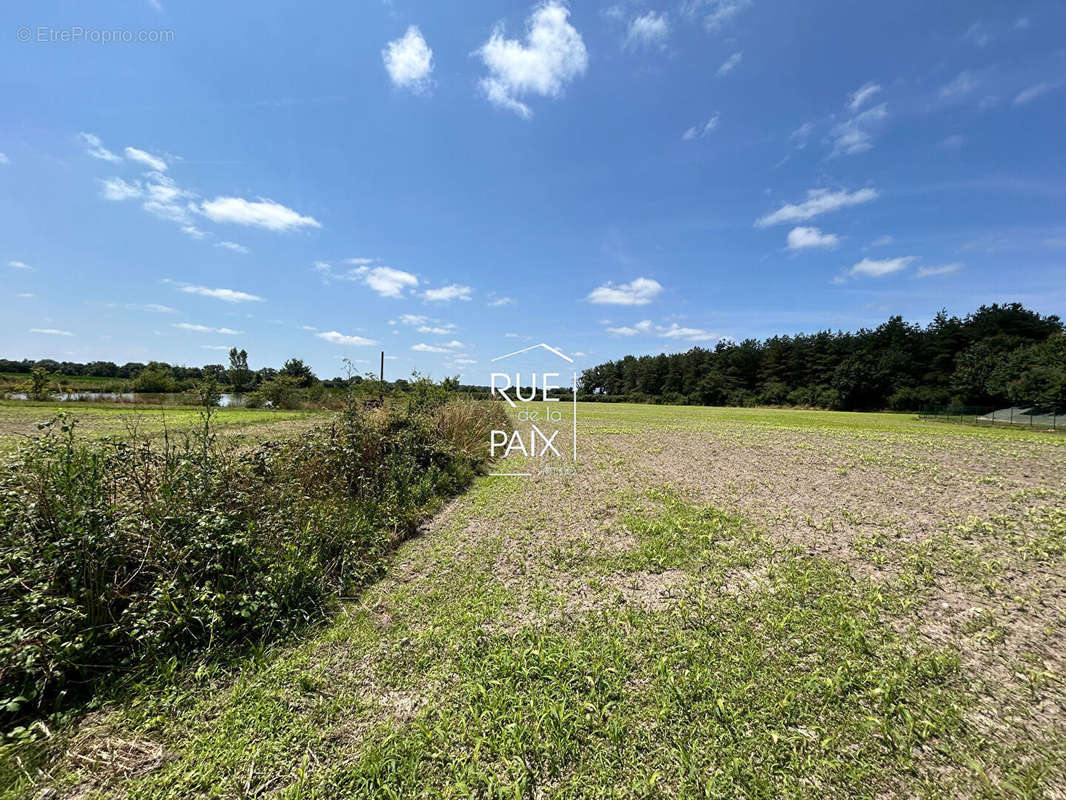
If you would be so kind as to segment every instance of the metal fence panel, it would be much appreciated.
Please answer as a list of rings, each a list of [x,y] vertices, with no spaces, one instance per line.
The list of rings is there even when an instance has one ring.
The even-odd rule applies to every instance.
[[[1066,429],[1066,409],[1047,408],[1035,406],[1014,406],[1003,408],[979,407],[957,405],[924,408],[919,414],[919,419],[926,419],[980,425],[999,425],[1011,427],[1024,426],[1036,430],[1058,431]]]

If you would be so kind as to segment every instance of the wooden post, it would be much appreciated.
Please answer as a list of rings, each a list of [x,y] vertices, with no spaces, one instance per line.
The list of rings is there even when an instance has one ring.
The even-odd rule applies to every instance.
[[[382,404],[384,399],[384,368],[385,352],[381,350],[380,359],[380,371],[379,375],[380,385],[381,398]]]

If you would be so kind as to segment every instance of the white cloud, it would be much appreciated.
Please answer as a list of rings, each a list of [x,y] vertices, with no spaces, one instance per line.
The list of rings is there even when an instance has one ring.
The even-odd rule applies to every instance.
[[[291,209],[272,200],[261,198],[251,202],[242,198],[221,196],[201,204],[200,211],[214,222],[220,223],[224,222],[261,227],[274,231],[287,231],[307,227],[320,228],[321,224],[312,217],[302,215]]]
[[[403,314],[396,320],[390,321],[389,325],[394,325],[398,322],[408,326],[415,327],[418,332],[436,335],[446,335],[452,333],[456,327],[454,324],[431,318],[425,315],[409,314]]]
[[[229,241],[222,241],[215,244],[214,246],[243,254],[247,254],[251,252],[247,247],[237,243]]]
[[[895,273],[904,269],[916,259],[912,256],[878,260],[864,258],[850,269],[850,275],[864,275],[874,277],[880,277]]]
[[[147,166],[152,170],[158,172],[162,172],[167,170],[167,164],[164,160],[145,151],[133,147],[127,146],[125,149],[125,155],[128,160],[138,162]]]
[[[704,123],[691,127],[684,132],[681,138],[685,141],[690,141],[707,136],[717,128],[720,120],[720,115],[716,112],[711,118]]]
[[[12,268],[26,270],[34,270],[34,268],[28,264],[24,262],[17,260],[10,260],[7,265]]]
[[[654,325],[651,320],[643,320],[630,326],[612,327],[607,327],[606,331],[613,335],[627,337],[642,335],[653,335],[661,338],[692,342],[708,341],[722,339],[726,337],[703,329],[679,326],[675,321],[668,326]]]
[[[198,205],[193,201],[198,197],[195,193],[182,188],[170,177],[154,167],[166,168],[166,164],[152,156],[134,148],[127,148],[128,158],[153,166],[153,170],[145,173],[142,180],[128,181],[117,176],[101,180],[101,194],[105,199],[118,202],[136,198],[142,199],[142,209],[158,218],[178,224],[184,233],[198,239],[208,236],[194,224],[196,214],[201,214],[215,222],[228,222],[261,227],[276,231],[286,231],[303,227],[322,227],[313,217],[304,216],[274,201],[260,198],[256,202],[234,197],[217,197],[213,200]]]
[[[967,142],[964,136],[957,134],[953,134],[946,137],[939,142],[939,145],[943,148],[951,150],[958,150]]]
[[[833,145],[832,155],[853,155],[867,151],[872,148],[872,133],[870,129],[888,117],[886,103],[882,103],[877,106],[870,108],[839,124],[832,129],[831,134]]]
[[[158,218],[179,224],[186,233],[197,238],[202,238],[204,234],[193,225],[190,212],[195,209],[188,202],[195,194],[179,187],[171,177],[158,172],[151,172],[146,174],[145,184],[127,184],[123,182],[115,183],[116,179],[105,181],[104,196],[113,200],[123,200],[132,197],[141,197],[143,201],[142,209]],[[132,194],[134,188],[140,188],[140,194]]]
[[[569,22],[569,8],[558,0],[549,0],[535,8],[528,20],[525,42],[505,38],[502,26],[497,26],[486,43],[477,52],[490,73],[480,81],[481,89],[491,102],[527,118],[532,115],[532,109],[518,98],[528,95],[556,98],[562,94],[565,85],[586,71],[588,63],[588,53],[580,34]]]
[[[1053,88],[1052,84],[1045,82],[1040,83],[1023,90],[1016,95],[1013,101],[1015,105],[1023,105],[1028,103],[1049,91]]]
[[[722,339],[727,337],[701,329],[679,326],[675,323],[672,323],[669,328],[657,327],[658,335],[663,338],[674,339],[692,342],[696,342]]]
[[[4,153],[0,151],[0,165],[9,165],[11,162],[10,158]]]
[[[834,191],[827,189],[812,189],[807,191],[807,199],[797,204],[787,204],[775,211],[758,219],[755,223],[756,227],[765,227],[780,223],[802,221],[846,207],[867,203],[878,197],[878,192],[871,188],[864,188],[850,193],[845,190]]]
[[[979,80],[973,76],[973,74],[967,71],[963,71],[950,82],[942,87],[940,91],[941,98],[954,98],[963,96],[975,90],[980,84]]]
[[[624,44],[628,48],[634,48],[642,46],[663,46],[670,35],[670,27],[667,15],[650,10],[648,12],[636,17],[630,22]]]
[[[397,298],[403,297],[406,289],[416,287],[419,282],[417,277],[411,273],[385,266],[372,268],[362,267],[352,272],[357,276],[361,276],[362,282],[382,297]]]
[[[27,299],[36,297],[35,293],[18,293],[16,297]]]
[[[664,289],[656,280],[643,277],[638,277],[629,283],[616,286],[610,282],[593,290],[586,298],[588,302],[598,304],[631,305],[644,305],[649,303]]]
[[[894,237],[890,235],[882,235],[873,241],[869,246],[873,247],[885,246],[890,244],[894,241]]]
[[[199,324],[187,323],[175,323],[172,327],[183,330],[201,333],[210,333],[226,335],[238,335],[243,334],[243,331],[235,330],[223,327],[219,328],[207,326]]]
[[[962,265],[958,263],[945,264],[947,265],[920,267],[916,272],[916,277],[921,278],[948,274],[956,272],[960,269]]]
[[[31,328],[28,332],[37,334],[61,336],[74,336],[75,334],[69,331],[51,328]]]
[[[251,302],[262,302],[263,298],[253,294],[226,288],[212,288],[196,285],[176,284],[181,291],[186,293],[195,294],[232,303]]]
[[[385,266],[370,267],[366,265],[372,263],[374,259],[345,259],[345,263],[359,264],[360,266],[341,272],[335,272],[331,263],[324,261],[314,261],[314,269],[321,275],[326,283],[335,280],[344,280],[362,283],[383,297],[396,298],[405,297],[408,289],[413,289],[419,285],[419,279],[409,272]]]
[[[215,351],[227,351],[233,348],[231,345],[201,345],[200,348]]]
[[[434,289],[428,289],[421,294],[425,300],[432,302],[450,302],[454,300],[468,301],[472,299],[472,288],[463,285],[452,284]]]
[[[814,132],[815,126],[813,122],[805,122],[790,134],[789,139],[798,149],[803,149],[806,145],[812,133]]]
[[[403,37],[389,42],[382,52],[383,62],[392,82],[399,87],[409,89],[418,94],[426,93],[431,87],[431,76],[433,69],[433,53],[417,26],[411,25]]]
[[[980,47],[984,47],[991,41],[992,37],[984,28],[980,23],[976,22],[969,27],[963,37]]]
[[[640,334],[650,334],[653,329],[653,323],[649,320],[644,320],[631,326],[611,327],[607,327],[606,331],[614,335],[630,337]]]
[[[106,199],[113,201],[122,201],[142,196],[142,189],[139,182],[128,182],[121,178],[115,177],[100,180],[101,186],[101,195]]]
[[[461,342],[454,340],[449,342],[432,345],[423,343],[419,343],[411,347],[412,351],[431,353],[453,353],[458,350],[460,350],[465,346]]]
[[[1029,28],[1031,24],[1030,18],[1023,16],[1018,19],[1013,27],[1018,30],[1024,30]]]
[[[490,295],[490,299],[487,304],[490,307],[502,307],[510,304],[514,302],[513,298],[506,296],[494,296]]]
[[[488,79],[483,79],[480,85],[487,99],[495,105],[514,112],[524,119],[532,118],[532,109],[524,103],[513,98],[502,83]]]
[[[848,106],[851,111],[857,111],[875,94],[881,90],[881,85],[872,82],[868,82],[858,89],[853,92],[849,97],[849,101]]]
[[[787,249],[796,250],[816,248],[833,248],[839,244],[839,236],[829,233],[824,233],[817,227],[798,226],[789,231],[787,238]]]
[[[716,33],[733,20],[742,12],[752,5],[751,0],[689,0],[683,7],[690,16],[702,15],[704,26],[708,32]]]
[[[336,344],[351,346],[369,346],[377,344],[377,341],[364,337],[356,335],[346,335],[333,330],[326,332],[320,332],[316,334],[317,337],[329,342]]]
[[[733,70],[741,61],[743,56],[742,52],[738,51],[727,58],[726,61],[721,64],[716,73],[717,77],[723,77],[733,71]]]
[[[86,150],[86,153],[92,157],[114,163],[121,162],[122,158],[116,154],[104,147],[100,138],[93,134],[85,132],[78,133],[79,138]]]
[[[106,303],[107,307],[112,308],[117,308],[129,310],[147,311],[161,313],[176,313],[176,309],[161,304],[153,303],[144,304],[132,303],[127,303],[123,304],[117,303]]]

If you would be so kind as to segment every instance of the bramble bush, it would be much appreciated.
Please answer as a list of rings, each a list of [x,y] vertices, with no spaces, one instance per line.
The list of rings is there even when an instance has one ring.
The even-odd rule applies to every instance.
[[[203,427],[193,434],[92,441],[78,437],[75,418],[61,414],[20,450],[0,474],[0,714],[10,718],[60,709],[98,680],[114,673],[145,669],[174,656],[183,657],[284,634],[322,614],[333,597],[351,594],[382,573],[393,544],[411,533],[441,499],[464,488],[487,459],[488,430],[512,426],[499,404],[452,400],[416,412],[406,407],[364,409],[353,403],[331,423],[290,440],[249,447],[213,436],[208,409]]]

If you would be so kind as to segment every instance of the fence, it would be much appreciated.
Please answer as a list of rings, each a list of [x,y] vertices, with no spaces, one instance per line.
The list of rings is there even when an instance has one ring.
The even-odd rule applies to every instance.
[[[986,407],[949,406],[922,409],[918,418],[960,423],[982,425],[1024,426],[1035,430],[1058,431],[1066,431],[1066,410],[1049,408],[1016,406],[998,409]]]

